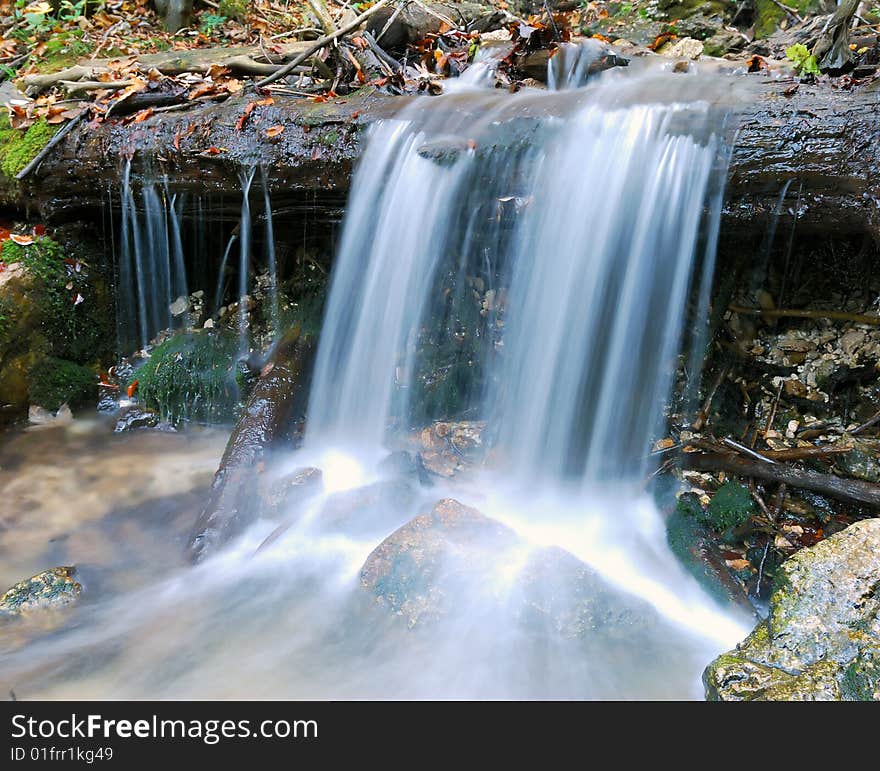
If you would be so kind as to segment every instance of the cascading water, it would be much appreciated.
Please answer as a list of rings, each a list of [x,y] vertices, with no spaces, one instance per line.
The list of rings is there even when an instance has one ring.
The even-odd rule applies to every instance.
[[[420,103],[377,127],[356,178],[326,314],[310,404],[307,444],[377,448],[390,441],[390,428],[418,426],[424,330],[440,327],[451,345],[464,349],[474,382],[452,410],[485,417],[494,436],[492,477],[481,496],[492,515],[540,542],[562,544],[597,569],[612,583],[650,601],[672,620],[698,632],[712,630],[729,639],[737,625],[728,623],[683,573],[666,547],[662,518],[642,491],[648,473],[650,442],[662,431],[664,407],[682,348],[687,298],[696,296],[697,313],[705,313],[725,167],[725,111],[704,99],[697,81],[649,75],[625,80],[615,74],[612,85],[552,94],[521,95],[518,100],[461,90],[427,105]],[[563,53],[557,86],[581,79],[599,50]],[[480,323],[467,330],[448,309],[468,303],[480,309]],[[449,280],[468,273],[472,281]]]

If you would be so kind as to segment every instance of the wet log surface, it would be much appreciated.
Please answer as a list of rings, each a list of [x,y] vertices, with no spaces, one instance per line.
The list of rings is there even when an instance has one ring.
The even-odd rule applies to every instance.
[[[285,438],[294,416],[304,411],[314,342],[296,328],[282,338],[263,366],[246,406],[231,434],[212,484],[210,497],[196,524],[190,547],[190,556],[193,561],[199,560],[242,533],[255,519],[258,513],[259,462],[271,447]]]
[[[35,212],[48,221],[81,217],[117,198],[125,157],[131,156],[135,178],[149,167],[167,179],[171,190],[223,197],[230,216],[237,216],[241,168],[263,165],[275,207],[331,202],[341,208],[350,185],[353,169],[363,147],[366,126],[373,120],[390,115],[413,98],[393,97],[366,91],[326,102],[276,94],[274,105],[255,108],[241,131],[235,128],[248,103],[260,97],[256,92],[238,94],[221,103],[196,104],[182,110],[159,113],[140,123],[84,125],[64,139],[23,184],[6,181],[0,192],[0,203]],[[731,234],[761,233],[778,205],[781,191],[789,184],[783,207],[797,211],[799,229],[832,233],[867,232],[880,239],[880,81],[843,91],[825,83],[797,85],[794,80],[749,76],[752,96],[742,114],[729,171],[724,226]],[[274,138],[266,136],[266,128],[281,125],[285,130]]]

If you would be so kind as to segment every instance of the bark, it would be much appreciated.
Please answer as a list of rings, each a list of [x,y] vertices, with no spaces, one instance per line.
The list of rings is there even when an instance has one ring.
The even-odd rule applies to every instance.
[[[227,446],[212,485],[209,501],[198,519],[190,545],[190,557],[197,562],[243,532],[255,520],[259,510],[258,501],[259,463],[272,446],[286,437],[292,418],[304,411],[313,349],[312,340],[299,334],[299,329],[293,329],[280,341],[264,366],[246,406],[228,441]]]

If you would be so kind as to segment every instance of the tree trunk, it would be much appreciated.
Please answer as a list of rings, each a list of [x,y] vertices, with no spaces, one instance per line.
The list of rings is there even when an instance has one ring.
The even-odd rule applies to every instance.
[[[192,19],[194,0],[155,0],[156,8],[163,20],[165,28],[171,32],[175,32],[180,29],[188,27]]]

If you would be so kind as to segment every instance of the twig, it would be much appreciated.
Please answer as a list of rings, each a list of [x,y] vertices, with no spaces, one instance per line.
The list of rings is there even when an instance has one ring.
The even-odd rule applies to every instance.
[[[761,453],[767,458],[776,461],[794,461],[810,459],[821,459],[829,456],[846,454],[853,451],[854,447],[840,446],[837,445],[833,446],[822,446],[798,447],[780,450],[768,450]]]
[[[771,2],[791,16],[798,22],[802,22],[803,18],[799,15],[796,9],[791,7],[784,4],[778,0],[771,0]]]
[[[398,62],[379,46],[375,38],[368,32],[364,30],[363,36],[366,41],[373,52],[393,73],[400,72],[401,66]]]
[[[861,314],[854,314],[840,311],[783,309],[767,310],[731,305],[728,309],[734,313],[759,316],[770,318],[788,317],[792,318],[825,319],[867,324],[876,326],[880,326],[880,317]]]
[[[31,162],[26,165],[16,176],[16,180],[22,180],[38,167],[55,146],[60,143],[67,134],[85,118],[87,110],[83,109],[76,117],[72,119],[59,131],[55,134],[52,138]]]
[[[759,461],[772,464],[776,462],[764,454],[758,452],[728,437],[722,440],[723,444],[738,452],[749,456]]]
[[[784,381],[780,381],[778,387],[775,399],[763,433],[764,440],[766,440],[775,420],[777,410],[783,386]]]
[[[865,422],[849,432],[852,435],[856,435],[861,433],[865,430],[875,425],[880,422],[880,411],[878,411],[870,418]]]
[[[726,364],[721,369],[717,375],[702,407],[691,426],[692,430],[700,431],[705,425],[708,419],[712,402],[718,389],[722,383],[729,371],[730,365]]]
[[[273,74],[259,81],[256,85],[261,88],[286,76],[296,67],[320,49],[342,36],[359,27],[364,21],[390,2],[392,0],[381,0],[347,24],[337,29],[335,33],[323,37],[314,42],[308,49],[293,59]]]

